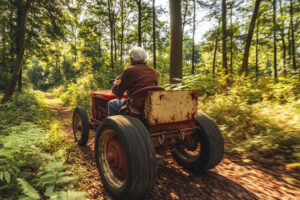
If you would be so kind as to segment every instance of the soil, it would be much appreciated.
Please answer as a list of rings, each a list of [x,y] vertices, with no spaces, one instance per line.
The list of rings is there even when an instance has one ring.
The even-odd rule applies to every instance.
[[[225,155],[224,158],[218,166],[205,174],[197,175],[191,173],[178,166],[169,153],[165,157],[157,156],[157,163],[158,171],[156,184],[151,193],[146,196],[146,199],[152,199],[156,200],[167,199],[181,199],[185,200],[200,199],[212,199],[216,200],[221,199],[283,199],[300,199],[300,191],[299,187],[292,178],[288,176],[284,169],[274,166],[266,168],[253,162],[244,163],[239,159],[230,155]],[[94,200],[97,199],[112,199],[104,189],[97,170],[94,158],[94,142],[95,132],[91,130],[89,140],[86,146],[80,147],[74,142],[73,152],[70,152],[68,163],[75,163],[76,171],[81,178],[82,188],[88,195],[88,199]],[[50,109],[54,114],[55,118],[63,124],[64,130],[63,134],[65,134],[67,140],[74,141],[72,129],[72,121],[73,109],[65,106],[56,99],[48,95]]]

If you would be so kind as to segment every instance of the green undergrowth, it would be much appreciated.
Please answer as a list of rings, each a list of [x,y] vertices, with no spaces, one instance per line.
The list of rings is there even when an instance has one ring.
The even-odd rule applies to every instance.
[[[47,107],[47,100],[42,92],[34,91],[26,91],[22,93],[17,93],[13,96],[13,100],[0,105],[0,199],[85,199],[85,193],[75,191],[78,177],[71,175],[70,166],[66,165],[67,153],[73,146],[64,138],[61,128],[62,125],[54,119],[52,114]]]
[[[231,82],[226,95],[221,95],[221,81],[209,76],[203,76],[199,75],[184,77],[181,84],[166,85],[167,89],[177,90],[186,89],[194,89],[198,90],[199,100],[199,109],[214,119],[220,127],[225,140],[225,150],[229,153],[240,153],[243,157],[266,158],[271,158],[280,161],[291,163],[300,163],[300,112],[300,83],[298,77],[294,76],[287,78],[280,77],[276,83],[272,78],[267,77],[263,77],[258,81],[245,78],[235,78]]]
[[[210,98],[201,98],[199,102],[199,109],[213,118],[214,118],[221,129],[226,142],[226,152],[232,152],[252,154],[257,156],[270,157],[282,156],[286,159],[293,161],[299,161],[300,157],[299,153],[300,151],[300,126],[299,111],[300,101],[283,105],[275,103],[266,102],[258,103],[251,105],[245,103],[231,96],[226,96],[218,95]]]
[[[90,92],[100,90],[97,86],[96,81],[90,81],[94,79],[93,75],[87,75],[77,79],[76,82],[65,85],[59,86],[53,89],[52,91],[53,95],[61,100],[64,104],[65,105],[70,106],[74,108],[77,106],[83,106],[90,114],[91,110],[91,101]]]

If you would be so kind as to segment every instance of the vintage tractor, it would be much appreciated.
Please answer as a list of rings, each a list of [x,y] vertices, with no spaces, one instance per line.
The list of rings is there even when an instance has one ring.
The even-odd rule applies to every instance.
[[[222,136],[218,127],[213,120],[204,114],[197,111],[198,100],[197,91],[193,90],[185,91],[165,91],[162,87],[147,87],[135,92],[132,96],[143,93],[145,94],[145,101],[144,112],[139,115],[130,112],[125,115],[117,115],[108,117],[108,101],[117,98],[110,90],[105,90],[98,92],[91,92],[92,102],[92,118],[88,120],[88,115],[83,107],[77,107],[74,112],[73,117],[73,130],[75,139],[81,147],[87,143],[90,129],[96,130],[95,147],[94,152],[98,170],[104,186],[110,195],[115,199],[138,199],[149,193],[155,184],[156,176],[156,153],[163,153],[167,151],[171,151],[173,157],[179,165],[186,169],[197,173],[206,171],[218,165],[223,156],[224,150],[224,142]],[[122,98],[126,98],[125,94]]]

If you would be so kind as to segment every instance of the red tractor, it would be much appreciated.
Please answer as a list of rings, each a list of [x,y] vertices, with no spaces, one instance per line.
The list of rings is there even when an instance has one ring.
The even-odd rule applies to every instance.
[[[91,92],[92,102],[92,118],[88,120],[88,115],[83,107],[77,107],[74,112],[73,117],[73,130],[75,139],[79,145],[83,146],[88,142],[90,128],[96,130],[95,147],[94,152],[98,170],[104,186],[110,195],[115,199],[137,199],[141,198],[151,191],[155,183],[156,177],[156,153],[164,153],[171,150],[173,157],[179,165],[186,169],[197,173],[206,171],[213,168],[218,165],[222,158],[224,153],[224,142],[222,136],[218,127],[212,119],[197,110],[198,100],[197,91],[193,90],[185,91],[165,91],[162,87],[155,87],[147,87],[135,92],[132,96],[142,93],[145,93],[145,100],[144,113],[137,114],[128,112],[124,115],[117,115],[108,117],[108,101],[117,98],[110,90],[105,90],[98,92]],[[125,94],[122,98],[126,98]]]

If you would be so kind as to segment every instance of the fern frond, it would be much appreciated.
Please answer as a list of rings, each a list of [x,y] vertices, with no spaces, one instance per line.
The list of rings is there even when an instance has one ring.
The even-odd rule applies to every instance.
[[[4,178],[7,183],[10,183],[11,177],[9,172],[7,171],[5,171],[4,174]]]
[[[35,200],[39,200],[40,199],[40,195],[37,190],[32,187],[28,182],[20,178],[17,179],[22,188],[23,193],[29,197],[30,198]]]
[[[56,196],[56,198],[54,198],[50,197],[50,200],[58,199],[59,200],[85,200],[86,198],[86,193],[82,192],[80,192],[68,190],[69,191],[63,191],[59,192]]]

